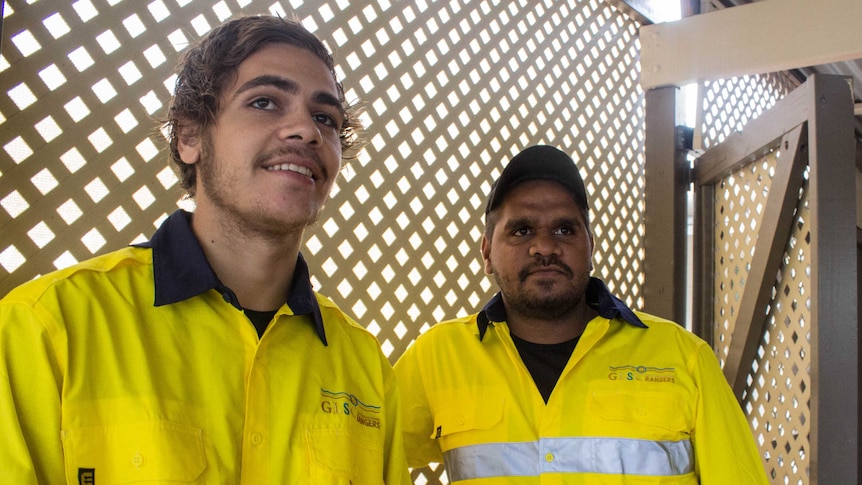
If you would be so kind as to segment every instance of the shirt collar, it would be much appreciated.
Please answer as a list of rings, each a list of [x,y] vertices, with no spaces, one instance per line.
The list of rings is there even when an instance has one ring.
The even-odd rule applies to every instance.
[[[586,292],[586,297],[588,304],[597,310],[601,317],[611,319],[618,317],[627,322],[638,327],[648,328],[625,303],[611,293],[603,281],[591,276]],[[479,339],[482,340],[490,322],[502,322],[507,320],[507,316],[501,293],[499,292],[490,299],[477,316],[477,322],[479,333]]]
[[[134,246],[152,248],[155,295],[154,306],[161,306],[179,302],[201,294],[212,289],[219,291],[227,301],[237,308],[242,309],[234,293],[221,283],[209,264],[201,247],[191,228],[191,213],[180,209],[171,214],[153,235],[151,240]],[[319,337],[323,343],[327,344],[321,312],[310,281],[308,266],[301,254],[298,254],[290,292],[285,301],[295,315],[309,315],[312,319]]]

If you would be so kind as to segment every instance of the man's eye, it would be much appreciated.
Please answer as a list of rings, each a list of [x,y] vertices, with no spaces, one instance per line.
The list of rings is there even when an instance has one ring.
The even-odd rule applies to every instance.
[[[529,234],[530,232],[528,228],[522,227],[523,228],[518,228],[513,231],[513,235],[520,236],[525,236]]]
[[[263,98],[257,98],[253,100],[250,104],[253,108],[264,110],[272,110],[276,108],[275,104],[273,100],[269,98],[261,97]]]
[[[561,227],[556,230],[556,233],[560,235],[573,235],[575,232],[574,228],[565,226],[567,227]]]
[[[340,128],[340,123],[332,116],[328,114],[324,113],[318,113],[313,116],[316,122],[320,123],[326,126],[334,128]]]

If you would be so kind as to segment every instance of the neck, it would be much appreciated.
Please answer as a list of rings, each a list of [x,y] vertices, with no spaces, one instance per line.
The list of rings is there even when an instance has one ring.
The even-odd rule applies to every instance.
[[[261,235],[235,224],[225,223],[213,217],[206,211],[195,210],[192,220],[192,228],[203,250],[210,265],[220,281],[234,292],[243,308],[260,311],[271,311],[279,308],[284,304],[289,293],[303,234],[301,230],[281,235],[277,237]]]
[[[597,311],[591,307],[584,305],[571,313],[555,319],[538,318],[520,313],[507,306],[507,323],[511,333],[526,341],[541,344],[553,344],[565,342],[580,336],[590,321],[598,315]]]

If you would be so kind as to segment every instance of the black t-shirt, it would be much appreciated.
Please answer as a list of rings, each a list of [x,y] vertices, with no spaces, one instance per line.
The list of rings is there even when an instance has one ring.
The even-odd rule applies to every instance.
[[[579,337],[561,343],[551,344],[539,344],[526,341],[512,334],[513,341],[523,361],[530,373],[545,402],[547,402],[561,374],[573,352],[577,344]]]
[[[243,310],[247,317],[253,324],[257,331],[259,338],[262,336],[268,325],[276,314],[277,310],[267,311],[257,311],[246,309]]]

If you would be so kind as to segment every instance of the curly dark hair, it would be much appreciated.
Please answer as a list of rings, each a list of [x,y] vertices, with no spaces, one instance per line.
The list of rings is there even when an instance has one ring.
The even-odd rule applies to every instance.
[[[342,84],[338,80],[335,72],[333,58],[321,40],[302,26],[298,21],[272,16],[263,15],[259,16],[245,16],[228,21],[214,29],[194,47],[184,53],[179,62],[174,95],[169,106],[167,118],[164,122],[169,140],[171,160],[178,170],[181,187],[186,190],[189,197],[195,197],[196,167],[182,162],[178,149],[179,137],[198,136],[205,134],[213,124],[219,109],[219,99],[222,91],[235,73],[241,63],[265,45],[276,43],[284,43],[308,50],[323,61],[331,73],[335,82],[338,97],[345,111],[345,118],[340,134],[343,160],[354,159],[362,144],[359,134],[362,128],[358,118],[359,108],[346,101]]]

